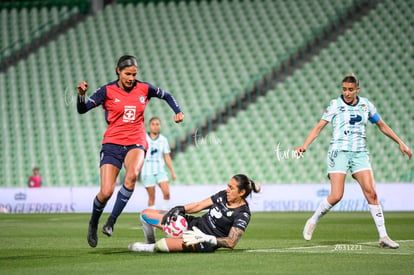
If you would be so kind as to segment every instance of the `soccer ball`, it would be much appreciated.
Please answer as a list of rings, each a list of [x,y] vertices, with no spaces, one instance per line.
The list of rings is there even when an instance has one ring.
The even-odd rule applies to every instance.
[[[176,221],[171,221],[168,225],[164,225],[163,228],[163,232],[165,232],[168,238],[169,237],[177,237],[181,236],[184,231],[187,230],[188,226],[187,220],[182,216],[180,215],[178,215]]]

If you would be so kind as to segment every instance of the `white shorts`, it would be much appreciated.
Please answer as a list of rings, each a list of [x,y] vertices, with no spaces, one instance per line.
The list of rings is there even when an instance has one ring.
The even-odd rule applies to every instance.
[[[371,166],[368,152],[364,152],[341,151],[336,150],[332,151],[328,151],[327,158],[327,167],[328,165],[327,174],[334,173],[338,173],[347,174],[347,171],[350,170],[352,174],[365,170],[372,170]]]
[[[158,174],[146,175],[141,175],[141,179],[144,186],[146,187],[150,187],[154,186],[159,183],[168,181],[168,176],[166,172],[159,172]]]

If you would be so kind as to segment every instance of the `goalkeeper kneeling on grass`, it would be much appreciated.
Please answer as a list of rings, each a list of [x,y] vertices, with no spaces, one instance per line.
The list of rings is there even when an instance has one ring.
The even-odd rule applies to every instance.
[[[181,206],[177,206],[168,211],[149,209],[142,210],[141,219],[146,243],[139,242],[130,244],[128,248],[132,251],[139,252],[213,252],[219,247],[234,248],[242,236],[248,225],[250,220],[250,209],[245,197],[250,195],[252,191],[256,193],[260,192],[260,186],[245,175],[241,174],[237,174],[230,179],[226,190],[223,190],[199,202],[191,203]],[[157,241],[155,239],[155,228],[163,229],[163,225],[167,225],[176,220],[179,215],[184,217],[188,224],[188,230],[185,230],[181,236],[163,238]],[[185,214],[193,214],[208,209],[207,213],[200,217],[193,216]]]

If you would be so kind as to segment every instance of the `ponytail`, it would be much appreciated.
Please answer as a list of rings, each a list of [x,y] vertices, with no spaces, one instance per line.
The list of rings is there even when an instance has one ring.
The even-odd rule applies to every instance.
[[[247,176],[243,174],[237,174],[232,177],[238,182],[238,190],[240,191],[245,190],[245,194],[243,195],[243,199],[244,199],[251,194],[252,190],[254,193],[259,193],[261,189],[260,185],[255,183],[254,181]]]

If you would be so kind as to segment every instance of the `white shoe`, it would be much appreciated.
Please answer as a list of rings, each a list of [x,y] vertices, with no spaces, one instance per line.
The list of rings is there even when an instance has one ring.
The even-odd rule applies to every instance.
[[[149,244],[140,242],[136,242],[128,245],[128,249],[131,251],[138,252],[154,252],[155,248],[155,243]]]
[[[312,223],[311,219],[308,219],[305,225],[303,232],[303,238],[308,241],[312,239],[312,235],[316,227],[316,224]]]
[[[382,247],[388,247],[394,249],[395,249],[399,248],[399,244],[390,239],[388,236],[386,236],[379,239],[379,245]]]

